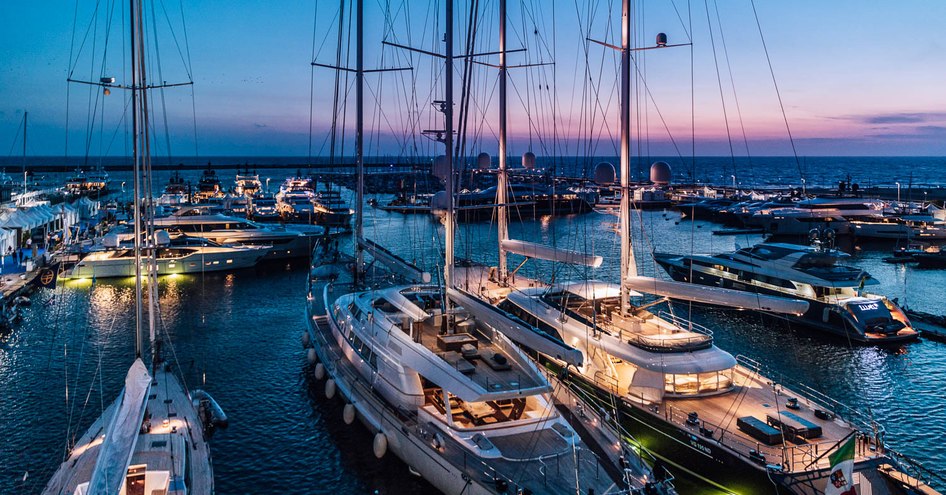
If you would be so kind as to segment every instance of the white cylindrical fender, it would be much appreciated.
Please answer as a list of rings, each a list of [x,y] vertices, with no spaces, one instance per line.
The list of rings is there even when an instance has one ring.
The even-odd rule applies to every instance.
[[[318,380],[322,380],[325,376],[325,369],[323,364],[321,363],[317,363],[314,370],[314,377]]]
[[[347,426],[353,423],[355,419],[355,409],[352,403],[346,403],[343,409],[343,420]]]
[[[318,356],[314,348],[309,348],[307,351],[307,360],[309,364],[315,364],[318,360]]]
[[[380,432],[375,435],[373,442],[373,452],[377,459],[381,459],[386,453],[388,444],[386,435],[382,432]]]
[[[331,399],[335,396],[336,390],[336,382],[332,379],[326,380],[325,390],[325,394],[326,398]]]
[[[302,343],[304,348],[309,348],[311,343],[310,336],[307,332],[303,332],[302,336],[301,337],[301,341]]]

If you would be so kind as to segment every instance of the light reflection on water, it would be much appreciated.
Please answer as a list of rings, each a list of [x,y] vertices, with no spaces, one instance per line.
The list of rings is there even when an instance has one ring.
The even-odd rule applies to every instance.
[[[325,401],[321,384],[305,378],[305,356],[298,341],[304,324],[303,310],[306,266],[301,263],[278,263],[228,274],[167,276],[160,279],[161,326],[170,336],[187,384],[208,389],[228,413],[232,426],[214,437],[213,450],[218,493],[426,493],[430,487],[407,473],[406,467],[391,457],[376,461],[370,450],[371,439],[363,427],[343,425],[339,400]],[[114,399],[134,352],[133,298],[134,278],[106,280],[70,280],[55,290],[37,291],[23,323],[0,340],[0,423],[5,436],[0,445],[0,493],[37,492],[61,458],[68,423],[81,434],[106,401]],[[936,439],[946,437],[946,355],[941,344],[925,340],[896,350],[850,346],[843,340],[825,338],[744,312],[693,307],[693,318],[713,329],[719,346],[731,352],[752,357],[790,379],[800,381],[837,399],[865,409],[887,428],[888,443],[934,468],[946,465],[946,456]],[[613,227],[616,217],[596,213],[562,219],[510,223],[513,238],[536,240],[605,257],[601,268],[559,267],[529,260],[519,273],[546,280],[585,277],[616,280],[619,247]],[[675,212],[644,212],[634,231],[641,274],[661,274],[647,252],[719,252],[758,242],[759,236],[712,237],[713,224],[681,221]],[[425,215],[407,216],[366,208],[365,235],[435,273],[442,253],[442,226]],[[869,270],[882,284],[873,288],[921,310],[941,313],[946,272],[919,270],[880,262],[886,252],[863,249],[850,261]],[[495,224],[485,223],[458,228],[457,255],[495,263]],[[713,493],[686,486],[686,493]],[[686,313],[687,305],[675,305],[673,309]],[[72,402],[64,401],[67,383]],[[20,481],[26,471],[31,472],[26,483]]]

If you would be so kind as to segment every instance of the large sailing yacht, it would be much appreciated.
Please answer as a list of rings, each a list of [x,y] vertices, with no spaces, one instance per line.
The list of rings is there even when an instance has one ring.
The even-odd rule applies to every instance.
[[[603,259],[508,238],[505,210],[504,162],[500,160],[498,211],[499,263],[495,268],[473,264],[458,268],[458,289],[464,302],[475,298],[516,316],[522,324],[499,328],[550,369],[567,376],[569,382],[594,392],[603,408],[616,403],[621,422],[642,446],[676,468],[728,493],[823,494],[831,480],[831,455],[857,438],[853,448],[854,480],[860,493],[889,494],[907,493],[906,487],[890,484],[879,468],[899,469],[898,456],[887,454],[882,427],[871,420],[869,415],[841,404],[802,384],[780,379],[754,360],[729,354],[715,346],[712,331],[670,313],[652,311],[657,303],[634,305],[630,299],[645,291],[699,302],[715,301],[735,307],[760,309],[789,314],[805,313],[809,305],[804,301],[704,288],[638,277],[630,237],[630,1],[622,1],[621,133],[620,281],[617,285],[593,280],[550,284],[520,276],[508,268],[506,256],[511,253],[534,259],[598,267]],[[665,35],[658,35],[657,47],[668,46]],[[500,130],[500,157],[504,156],[504,133]]]
[[[145,62],[139,57],[133,57],[131,82],[127,87],[103,82],[108,87],[124,87],[131,91],[131,109],[134,114],[133,123],[135,186],[135,205],[144,202],[146,206],[135,209],[135,311],[136,357],[126,375],[124,388],[117,399],[107,407],[76,444],[72,445],[68,456],[46,486],[43,493],[48,495],[151,494],[208,495],[214,492],[209,446],[198,411],[170,364],[162,359],[160,340],[156,337],[155,318],[148,318],[151,349],[143,345],[143,298],[147,298],[151,316],[157,311],[157,278],[154,270],[153,249],[145,246],[144,239],[153,239],[153,227],[148,224],[148,236],[142,235],[143,218],[152,207],[150,191],[143,193],[141,173],[151,159],[146,137],[149,117],[146,94]],[[144,25],[142,1],[132,2],[130,27],[133,53],[145,53],[143,30]],[[146,272],[148,295],[143,294],[143,276]],[[151,367],[144,363],[145,354],[151,354]],[[142,258],[146,252],[151,259]]]

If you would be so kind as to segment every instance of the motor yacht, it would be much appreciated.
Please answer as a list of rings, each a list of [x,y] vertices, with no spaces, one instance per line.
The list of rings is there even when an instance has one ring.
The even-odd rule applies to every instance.
[[[180,174],[177,170],[170,177],[161,196],[156,200],[156,204],[162,206],[179,206],[190,202],[190,186]]]
[[[266,249],[265,259],[278,259],[308,256],[316,238],[323,235],[325,231],[322,227],[309,225],[294,225],[290,226],[261,224],[254,221],[211,212],[204,207],[186,207],[176,211],[171,215],[154,219],[157,228],[164,229],[171,233],[179,233],[206,238],[223,245],[237,245],[249,247],[257,247]]]
[[[196,274],[208,272],[234,270],[252,267],[266,255],[266,249],[259,247],[233,247],[220,245],[208,239],[180,235],[171,236],[161,230],[154,235],[158,242],[154,246],[157,275],[186,274]],[[130,277],[135,275],[135,254],[126,237],[123,243],[121,235],[116,233],[113,242],[108,242],[100,249],[94,250],[79,261],[64,278],[89,278]],[[134,234],[127,234],[133,239]]]
[[[513,218],[538,218],[545,215],[563,215],[589,213],[593,210],[593,194],[589,193],[584,194],[566,190],[554,191],[552,187],[538,184],[513,184],[508,187],[508,207]],[[461,192],[456,199],[458,221],[465,222],[488,221],[494,214],[497,191],[495,186],[471,192]],[[442,218],[444,212],[443,203],[445,199],[445,193],[439,192],[432,199],[432,212]]]
[[[235,181],[234,193],[238,196],[254,197],[262,190],[262,184],[259,178],[259,174],[255,170],[251,171],[248,167],[244,170],[238,171]]]
[[[885,205],[882,201],[851,198],[815,198],[796,202],[792,207],[779,207],[759,209],[749,216],[743,216],[744,226],[763,228],[767,232],[778,235],[807,235],[814,228],[832,229],[839,235],[846,235],[851,233],[850,221],[860,219],[872,220],[883,216]]]
[[[262,196],[253,199],[250,205],[250,216],[253,220],[260,221],[277,221],[281,219],[278,202],[275,198]]]
[[[197,190],[194,194],[194,202],[205,202],[221,198],[225,195],[218,177],[215,170],[211,166],[209,162],[207,167],[202,173],[197,185]]]
[[[801,315],[783,315],[792,321],[857,342],[876,344],[902,342],[916,339],[918,334],[903,311],[895,303],[884,296],[870,293],[864,290],[864,286],[879,283],[864,270],[841,264],[849,255],[820,243],[810,246],[782,243],[764,243],[727,253],[712,255],[679,255],[655,253],[655,259],[674,280],[762,294],[787,296],[808,301],[809,309]]]
[[[351,221],[354,211],[348,207],[346,203],[342,198],[340,192],[336,189],[328,189],[317,192],[313,200],[313,207],[314,217],[311,221],[328,229],[347,230],[351,230]]]
[[[937,241],[946,239],[946,221],[935,216],[939,211],[932,206],[929,210],[904,213],[887,214],[879,218],[867,220],[854,220],[850,221],[852,233],[858,238],[873,239],[905,240],[921,242]]]
[[[76,196],[87,196],[98,197],[108,192],[109,179],[108,173],[103,170],[98,170],[87,173],[81,170],[77,170],[76,174],[68,178],[65,184],[65,191],[67,195]]]

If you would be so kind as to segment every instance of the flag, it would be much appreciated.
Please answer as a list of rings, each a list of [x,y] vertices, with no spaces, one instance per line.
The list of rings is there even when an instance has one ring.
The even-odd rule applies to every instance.
[[[824,491],[825,495],[857,495],[853,482],[853,473],[855,442],[855,438],[852,436],[841,446],[834,453],[829,456],[831,467],[830,473],[826,487]]]
[[[43,268],[40,272],[38,277],[36,278],[35,283],[41,287],[50,288],[55,288],[57,280],[57,270],[54,268]]]

